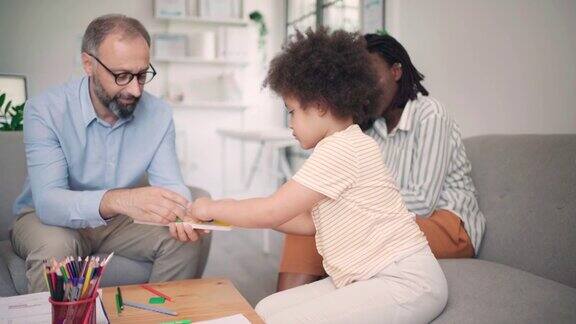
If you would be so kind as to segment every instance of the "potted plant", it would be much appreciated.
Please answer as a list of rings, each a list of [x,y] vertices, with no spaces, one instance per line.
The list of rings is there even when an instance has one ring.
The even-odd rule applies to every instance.
[[[24,154],[23,141],[23,121],[24,103],[12,107],[12,101],[7,98],[6,94],[0,91],[0,154],[2,157],[0,167],[6,172],[10,173],[13,168],[19,168],[12,163],[15,161],[25,161],[23,158]]]
[[[23,131],[24,103],[16,106],[12,106],[12,101],[6,99],[6,93],[0,93],[0,131]]]
[[[263,64],[266,64],[266,35],[268,34],[268,30],[265,22],[263,14],[259,11],[252,11],[249,15],[249,19],[253,22],[258,26],[258,46],[261,56],[261,60]]]

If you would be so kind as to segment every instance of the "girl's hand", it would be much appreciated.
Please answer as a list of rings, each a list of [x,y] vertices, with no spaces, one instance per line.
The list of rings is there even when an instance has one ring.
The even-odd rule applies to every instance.
[[[174,222],[169,224],[169,228],[171,235],[180,241],[185,242],[191,241],[192,242],[196,241],[199,237],[199,233],[203,233],[205,234],[211,232],[208,230],[195,230],[191,224],[187,224],[186,222],[190,222],[197,223],[200,221],[205,221],[207,216],[203,218],[197,216],[207,214],[199,211],[206,210],[205,206],[213,201],[208,198],[199,198],[192,203],[188,203],[186,207],[186,215],[182,218],[183,222]],[[200,204],[196,203],[200,202]]]
[[[215,202],[211,199],[206,197],[202,197],[197,199],[193,202],[188,204],[187,208],[188,210],[187,216],[191,216],[191,218],[203,221],[211,221],[214,217],[209,212],[209,207]]]

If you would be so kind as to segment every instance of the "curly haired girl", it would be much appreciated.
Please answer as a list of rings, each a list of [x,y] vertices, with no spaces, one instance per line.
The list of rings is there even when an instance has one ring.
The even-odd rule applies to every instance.
[[[426,240],[415,221],[415,214],[408,211],[394,181],[384,163],[377,143],[363,132],[358,125],[375,116],[382,91],[370,61],[364,38],[360,34],[322,29],[298,34],[273,60],[264,84],[281,96],[290,115],[290,126],[296,138],[304,149],[315,149],[294,177],[269,197],[241,200],[224,199],[215,201],[200,198],[188,207],[199,220],[219,220],[236,226],[254,228],[273,228],[285,233],[314,236],[328,277],[319,281],[268,296],[257,305],[256,310],[267,323],[427,323],[441,313],[447,301],[447,287],[445,277]]]

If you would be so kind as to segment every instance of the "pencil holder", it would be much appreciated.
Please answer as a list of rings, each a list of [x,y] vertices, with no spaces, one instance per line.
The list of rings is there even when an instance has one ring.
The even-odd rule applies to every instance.
[[[96,324],[96,299],[98,296],[98,292],[94,296],[76,301],[64,302],[56,301],[49,297],[49,301],[52,307],[52,324]]]

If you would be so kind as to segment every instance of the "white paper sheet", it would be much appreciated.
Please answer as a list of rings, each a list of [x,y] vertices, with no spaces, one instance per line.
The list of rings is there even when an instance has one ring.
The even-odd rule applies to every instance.
[[[198,322],[194,322],[194,324],[250,324],[250,321],[242,314],[236,314],[231,316],[204,321]]]
[[[10,297],[0,297],[0,324],[39,324],[50,323],[52,319],[51,310],[51,306],[48,300],[49,296],[48,292],[37,293]],[[100,299],[98,299],[97,308],[97,324],[108,324]]]

